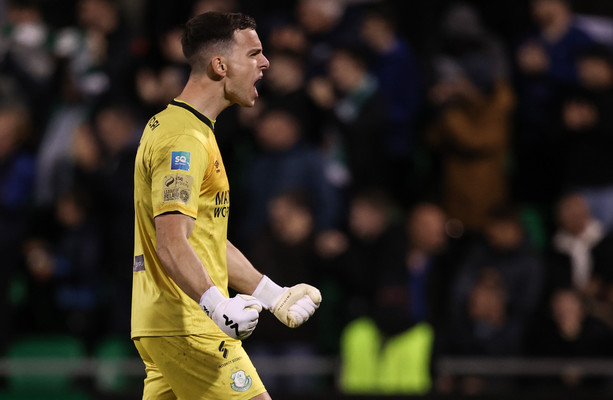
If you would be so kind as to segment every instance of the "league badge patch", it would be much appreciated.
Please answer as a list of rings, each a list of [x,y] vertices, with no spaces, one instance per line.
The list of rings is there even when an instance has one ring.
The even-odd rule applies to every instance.
[[[193,177],[179,173],[165,176],[163,180],[163,202],[172,202],[179,201],[186,204],[189,202],[191,195],[191,188],[193,180]]]

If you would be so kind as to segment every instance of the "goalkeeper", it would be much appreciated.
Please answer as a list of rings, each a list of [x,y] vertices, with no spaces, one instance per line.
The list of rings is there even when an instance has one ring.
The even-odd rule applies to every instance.
[[[145,364],[146,370],[143,399],[271,399],[240,342],[255,330],[261,310],[266,308],[288,327],[297,327],[309,319],[319,305],[321,297],[317,289],[304,283],[291,287],[281,287],[257,271],[238,249],[227,240],[227,221],[230,202],[228,178],[214,134],[214,124],[219,113],[233,104],[252,108],[258,95],[255,85],[269,65],[251,18],[242,14],[205,13],[188,20],[182,39],[183,51],[191,67],[190,77],[181,94],[162,111],[150,119],[143,133],[135,162],[134,193],[135,203],[135,247],[133,269],[132,323],[131,336]],[[228,285],[242,294],[229,298]]]

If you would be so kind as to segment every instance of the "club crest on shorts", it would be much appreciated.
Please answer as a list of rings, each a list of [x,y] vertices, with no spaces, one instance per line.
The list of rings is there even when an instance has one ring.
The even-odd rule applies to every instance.
[[[251,377],[246,375],[245,371],[240,370],[235,372],[231,376],[233,382],[231,385],[232,389],[239,392],[243,392],[247,390],[251,387],[252,383]]]

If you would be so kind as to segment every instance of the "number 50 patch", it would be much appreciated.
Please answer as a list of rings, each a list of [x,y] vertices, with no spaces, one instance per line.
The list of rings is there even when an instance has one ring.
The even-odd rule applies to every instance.
[[[189,171],[190,167],[191,152],[183,151],[171,151],[171,170],[182,170]]]

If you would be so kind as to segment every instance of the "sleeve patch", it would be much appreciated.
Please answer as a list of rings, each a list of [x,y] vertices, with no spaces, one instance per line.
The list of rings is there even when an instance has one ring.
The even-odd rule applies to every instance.
[[[176,174],[166,175],[163,180],[163,202],[174,202],[179,201],[185,204],[189,202],[191,195],[191,188],[193,180],[193,177],[179,173]]]
[[[188,171],[190,170],[190,166],[191,152],[183,151],[171,151],[171,170],[183,170]]]

